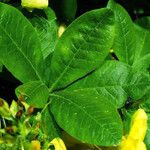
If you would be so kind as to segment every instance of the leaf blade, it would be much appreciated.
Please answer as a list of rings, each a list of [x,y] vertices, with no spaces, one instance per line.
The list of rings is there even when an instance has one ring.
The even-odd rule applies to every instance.
[[[66,92],[56,93],[51,95],[52,101],[50,108],[58,124],[65,130],[70,134],[80,140],[88,143],[106,146],[114,145],[119,143],[122,136],[122,125],[120,117],[115,107],[100,97],[96,97],[94,96],[95,92],[90,93],[90,92],[85,93],[81,91],[79,92],[80,91],[76,92]]]
[[[92,91],[97,89],[97,95],[99,95],[103,97],[112,103],[118,108],[119,108],[123,107],[128,97],[130,97],[134,100],[137,100],[141,98],[146,94],[150,87],[150,80],[149,75],[142,72],[134,72],[131,67],[124,63],[115,61],[106,61],[101,67],[91,74],[81,80],[77,81],[65,90],[73,91],[84,90],[86,91],[88,89]]]
[[[27,19],[16,9],[8,5],[1,3],[0,4],[0,33],[0,51],[1,53],[0,58],[2,62],[13,75],[21,81],[23,82],[27,82],[33,80],[42,80],[41,78],[42,70],[41,63],[43,59],[41,54],[40,43],[36,33],[34,29]]]
[[[80,17],[74,22],[69,26],[60,38],[56,46],[53,57],[52,56],[51,69],[51,76],[50,89],[52,90],[58,88],[62,88],[93,70],[99,66],[103,61],[107,55],[112,44],[113,40],[114,22],[113,18],[113,14],[110,10],[106,9],[102,9],[100,10],[95,10],[87,13]]]

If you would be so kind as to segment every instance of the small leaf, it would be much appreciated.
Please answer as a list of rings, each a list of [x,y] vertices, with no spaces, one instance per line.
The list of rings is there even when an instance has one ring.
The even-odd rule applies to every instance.
[[[149,30],[150,30],[150,17],[148,16],[144,17],[143,17],[136,20],[136,24],[137,24],[143,28]]]
[[[6,119],[11,120],[12,120],[11,112],[10,111],[8,103],[4,100],[5,99],[0,98],[0,116]]]
[[[96,94],[96,91],[89,91],[87,90],[85,94],[85,91],[63,92],[52,94],[50,95],[52,100],[50,107],[51,110],[57,122],[60,126],[62,128],[66,131],[71,135],[80,140],[83,142],[104,146],[111,146],[119,144],[120,141],[122,136],[122,124],[121,119],[115,107],[108,101]]]
[[[110,47],[112,46],[114,34],[114,16],[112,12],[108,9],[104,9],[94,10],[86,13],[74,21],[66,30],[60,38],[57,43],[56,46],[52,59],[51,66],[51,70],[50,91],[54,89],[60,88],[64,87],[83,76],[90,72],[99,66],[104,60],[108,54],[109,52]]]
[[[18,105],[16,101],[14,100],[13,100],[10,106],[10,111],[13,117],[15,118],[18,111]]]
[[[21,95],[25,96],[25,99],[28,104],[35,107],[40,108],[44,107],[44,106],[47,102],[48,101],[49,93],[48,89],[46,85],[39,81],[33,81],[26,83],[16,88],[16,94],[18,98],[20,94]]]

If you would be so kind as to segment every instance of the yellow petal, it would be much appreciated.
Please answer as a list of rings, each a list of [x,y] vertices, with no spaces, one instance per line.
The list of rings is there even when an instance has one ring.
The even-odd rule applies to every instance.
[[[127,137],[123,137],[122,144],[121,142],[120,149],[123,150],[146,150],[146,146],[144,142],[143,141],[145,137],[147,129],[147,120],[148,118],[144,110],[142,109],[138,109],[134,114],[132,118],[131,124],[131,128],[128,136]]]
[[[137,142],[136,146],[136,150],[147,150],[146,146],[144,142]]]
[[[56,150],[66,150],[66,147],[63,141],[61,140],[63,139],[57,138],[53,139],[50,143],[49,146],[52,145],[54,145],[55,149]]]
[[[129,137],[135,139],[135,140],[139,140],[143,141],[146,134],[147,128],[147,120],[148,118],[144,110],[142,109],[138,109],[135,113],[132,118],[131,124],[131,128],[129,133]]]

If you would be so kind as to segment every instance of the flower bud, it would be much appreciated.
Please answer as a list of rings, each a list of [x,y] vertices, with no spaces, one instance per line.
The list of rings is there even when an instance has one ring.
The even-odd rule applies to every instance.
[[[50,143],[49,146],[52,145],[54,145],[55,149],[56,150],[66,150],[66,147],[62,139],[58,138],[53,139]]]
[[[23,8],[24,6],[26,8],[30,11],[32,11],[34,8],[39,9],[47,8],[48,6],[48,0],[22,0],[21,4]]]
[[[66,25],[65,24],[61,24],[59,27],[58,33],[58,37],[62,37],[61,36],[64,32],[66,29]]]

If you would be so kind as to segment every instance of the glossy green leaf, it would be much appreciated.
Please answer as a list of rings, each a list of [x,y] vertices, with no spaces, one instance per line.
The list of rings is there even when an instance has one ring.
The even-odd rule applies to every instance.
[[[96,68],[101,64],[108,54],[113,42],[114,32],[114,16],[112,12],[108,9],[100,9],[98,10],[94,10],[90,12],[88,12],[81,16],[72,23],[66,30],[60,38],[56,46],[53,57],[52,56],[51,69],[51,74],[50,87],[51,91],[54,89],[64,87],[74,81],[90,72]]]
[[[47,86],[43,83],[39,81],[30,81],[32,82],[28,82],[16,88],[16,94],[19,98],[20,95],[23,95],[25,98],[25,100],[28,104],[37,108],[40,108],[44,107],[48,100],[49,94],[49,92]]]
[[[11,73],[22,82],[27,82],[33,80],[42,80],[42,73],[43,71],[41,65],[40,65],[43,60],[41,50],[40,39],[39,41],[38,36],[34,29],[28,20],[16,9],[11,6],[1,3],[0,4],[0,50],[1,56],[0,54],[0,59],[2,62]]]
[[[73,84],[69,87],[68,86],[67,90],[74,90],[79,91],[81,90],[86,92],[87,89],[91,91],[97,91],[97,95],[99,95],[103,97],[115,105],[119,108],[123,106],[128,97],[130,97],[134,100],[137,100],[143,97],[150,88],[150,77],[149,75],[142,72],[136,72],[134,73],[131,68],[131,67],[124,63],[116,61],[106,61],[101,67],[90,75],[89,75],[83,79]]]
[[[134,68],[137,70],[144,70],[150,68],[150,48],[149,50],[150,42],[150,28],[148,29],[144,28],[140,27],[139,25],[143,24],[142,23],[146,25],[143,26],[146,26],[147,24],[147,28],[148,28],[148,26],[148,24],[145,23],[147,19],[145,17],[145,21],[144,23],[144,19],[139,19],[136,21],[135,30],[136,28],[137,40],[138,41],[136,45],[137,46],[134,58],[134,62],[133,67]],[[149,25],[150,26],[150,23]]]
[[[48,8],[46,9],[45,10],[45,14],[46,14],[48,19],[46,19],[42,17],[37,17],[37,16],[30,19],[31,22],[35,28],[37,32],[40,39],[42,53],[44,58],[44,78],[46,81],[46,83],[49,83],[50,77],[51,77],[50,72],[50,68],[51,60],[56,43],[58,39],[58,25],[56,21],[56,17],[55,14],[52,9]]]
[[[121,119],[115,107],[108,101],[96,94],[97,92],[98,91],[93,91],[87,90],[85,93],[85,91],[63,92],[57,93],[50,95],[52,100],[50,107],[51,110],[57,122],[60,126],[62,128],[66,131],[71,135],[80,140],[83,142],[104,146],[110,146],[119,144],[120,141],[122,136],[122,124]]]
[[[42,111],[41,116],[41,124],[42,124],[41,128],[44,133],[48,136],[49,141],[53,140],[55,138],[60,136],[60,130],[57,124],[56,123],[55,119],[54,119],[53,115],[48,108],[48,107]]]
[[[112,47],[115,52],[115,53],[120,61],[125,62],[129,64],[132,64],[133,62],[134,52],[135,54],[136,37],[134,29],[134,26],[132,21],[129,15],[125,9],[120,5],[114,2],[114,0],[110,0],[108,4],[108,8],[111,8],[113,11],[115,15],[115,21],[116,25],[115,26],[115,38],[114,42],[113,47]]]

